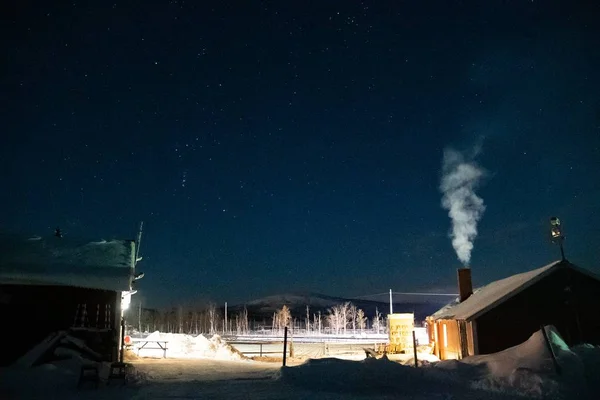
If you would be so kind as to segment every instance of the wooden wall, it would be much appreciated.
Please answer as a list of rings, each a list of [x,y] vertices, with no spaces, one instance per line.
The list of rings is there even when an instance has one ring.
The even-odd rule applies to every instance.
[[[524,342],[543,325],[554,325],[567,343],[571,345],[583,342],[600,345],[600,281],[594,279],[573,269],[562,268],[555,271],[530,287],[476,319],[480,355],[493,353]]]
[[[437,332],[437,337],[435,340],[435,354],[441,359],[459,359],[461,354],[458,324],[456,320],[438,320],[434,322],[437,329],[434,329],[434,336]]]
[[[120,293],[109,291],[61,286],[23,285],[0,285],[0,316],[5,337],[4,342],[10,344],[0,355],[0,365],[7,365],[11,363],[53,332],[81,325],[81,319],[75,317],[78,305],[86,304],[87,317],[83,323],[84,327],[111,329],[109,344],[103,338],[99,350],[106,353],[109,360],[114,353],[115,329],[116,313],[120,313]],[[106,316],[107,306],[110,306],[110,315],[106,324]],[[100,314],[97,321],[97,314],[98,306],[100,306]]]

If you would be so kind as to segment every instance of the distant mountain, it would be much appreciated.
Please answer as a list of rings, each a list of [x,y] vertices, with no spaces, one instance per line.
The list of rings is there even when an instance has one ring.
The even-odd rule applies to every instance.
[[[377,309],[385,316],[389,311],[389,303],[381,301],[376,301],[361,299],[356,299],[337,297],[314,293],[300,293],[298,294],[282,294],[270,296],[250,301],[245,304],[241,304],[229,307],[229,312],[234,313],[243,310],[244,306],[247,308],[250,320],[270,320],[275,312],[280,309],[285,305],[289,307],[294,318],[304,319],[306,315],[306,307],[309,306],[310,315],[320,312],[325,316],[331,307],[344,302],[350,302],[358,308],[363,310],[368,318],[373,318]],[[394,301],[392,310],[396,313],[415,313],[415,321],[421,321],[442,307],[445,303],[425,301]]]

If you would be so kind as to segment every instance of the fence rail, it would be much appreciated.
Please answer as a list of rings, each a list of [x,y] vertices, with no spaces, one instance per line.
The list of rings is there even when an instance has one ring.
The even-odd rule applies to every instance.
[[[283,341],[272,341],[268,342],[260,341],[237,341],[233,340],[228,342],[230,344],[244,355],[257,355],[261,357],[265,355],[271,355],[275,354],[283,356]],[[290,355],[289,347],[288,349],[287,354]],[[275,349],[279,348],[279,350]]]

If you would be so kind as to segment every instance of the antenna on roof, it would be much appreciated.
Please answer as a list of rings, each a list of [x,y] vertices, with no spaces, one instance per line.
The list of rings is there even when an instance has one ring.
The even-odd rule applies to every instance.
[[[140,224],[138,235],[136,243],[136,254],[135,263],[138,264],[136,263],[142,259],[139,257],[139,253],[140,249],[142,235],[143,229],[143,221],[141,221]]]
[[[551,235],[551,239],[553,243],[558,243],[560,247],[561,256],[561,260],[564,261],[566,260],[563,247],[564,237],[561,227],[561,223],[558,217],[551,217],[550,220],[551,229],[550,230]]]

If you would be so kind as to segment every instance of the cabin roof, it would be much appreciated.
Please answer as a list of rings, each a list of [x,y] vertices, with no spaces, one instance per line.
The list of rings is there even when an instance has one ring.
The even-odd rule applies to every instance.
[[[126,291],[131,289],[131,285],[135,262],[135,244],[134,240],[88,241],[55,237],[33,237],[27,238],[9,235],[0,235],[0,284],[27,285],[47,285],[70,286],[117,291]]]
[[[506,278],[492,282],[474,291],[471,296],[461,303],[457,299],[453,302],[443,307],[431,316],[434,320],[444,319],[472,320],[483,314],[514,296],[539,281],[544,277],[559,268],[571,268],[597,279],[597,276],[566,261],[556,261],[541,268],[510,276]]]

